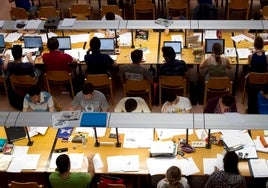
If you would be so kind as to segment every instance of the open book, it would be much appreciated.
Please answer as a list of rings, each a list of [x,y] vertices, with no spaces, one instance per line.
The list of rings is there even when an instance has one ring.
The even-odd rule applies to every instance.
[[[79,120],[81,112],[81,110],[77,110],[73,111],[64,111],[60,112],[60,115],[58,120],[65,121],[75,120]]]

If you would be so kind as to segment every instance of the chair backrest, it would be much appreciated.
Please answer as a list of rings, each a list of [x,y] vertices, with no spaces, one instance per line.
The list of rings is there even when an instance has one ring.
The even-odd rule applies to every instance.
[[[244,104],[245,96],[246,89],[247,85],[264,85],[268,84],[268,73],[260,73],[252,72],[250,73],[245,76],[243,92],[242,97],[242,102],[240,103]]]
[[[153,19],[155,19],[155,4],[153,4],[151,0],[136,0],[136,3],[132,5],[134,6],[133,7],[134,11],[133,10],[134,16],[134,20],[138,19],[137,18],[137,13],[152,13]]]
[[[248,19],[249,11],[249,7],[248,0],[232,0],[228,3],[227,14],[227,19],[231,18],[230,17],[231,10],[232,11],[241,11],[239,12],[244,11],[245,13],[245,19]]]
[[[11,181],[8,185],[9,188],[41,188],[44,186],[42,185],[37,184],[39,183],[33,182],[21,182]]]
[[[151,95],[151,87],[150,83],[146,80],[126,80],[123,84],[123,91],[125,98],[128,94],[133,96],[143,94],[148,94],[149,102],[149,106],[150,110],[152,106]]]
[[[183,96],[186,96],[186,79],[181,76],[169,76],[163,75],[159,77],[159,104],[162,104],[162,88],[176,90],[183,90]]]
[[[169,0],[169,2],[167,4],[167,15],[170,16],[170,11],[173,10],[178,10],[182,12],[183,10],[185,13],[185,17],[188,18],[188,1],[186,0]]]
[[[88,17],[86,18],[91,20],[93,19],[93,15],[92,11],[93,12],[92,8],[88,5],[84,4],[72,4],[70,8],[69,9],[70,17]]]
[[[227,93],[232,94],[232,82],[229,77],[211,77],[206,81],[205,82],[204,100],[204,103],[208,102],[207,101],[208,96],[208,92],[214,93],[214,95],[220,96]]]
[[[29,13],[23,8],[15,7],[11,7],[10,14],[12,20],[23,19],[28,19],[29,17]]]
[[[37,81],[37,80],[29,75],[11,75],[10,78],[11,84],[14,91],[16,91],[16,87],[25,88],[27,88],[32,85],[36,85]]]
[[[112,78],[110,77],[106,74],[88,74],[86,78],[85,79],[85,83],[89,83],[93,84],[94,88],[98,90],[109,89],[110,93],[111,101],[112,105],[114,104],[113,89]]]
[[[113,13],[118,15],[122,17],[123,19],[124,17],[122,13],[122,9],[118,8],[120,7],[116,5],[103,5],[101,9],[100,8],[101,16],[101,20],[103,16],[106,16],[104,15],[108,12],[113,12]]]
[[[56,111],[58,112],[62,111],[62,107],[58,101],[53,95],[52,98],[54,105]]]
[[[264,17],[264,19],[268,19],[268,5],[267,5],[263,7],[261,11],[261,13]]]
[[[105,184],[105,186],[101,183],[103,182],[99,182],[97,183],[98,187],[99,188],[126,188],[126,185],[122,184],[107,184],[109,185]]]
[[[6,83],[5,76],[4,75],[0,75],[0,85],[1,83],[4,87],[6,94],[7,95],[8,95],[7,84]]]
[[[41,19],[58,16],[60,15],[60,11],[55,8],[56,7],[50,6],[41,6],[40,8],[39,6],[38,17]]]

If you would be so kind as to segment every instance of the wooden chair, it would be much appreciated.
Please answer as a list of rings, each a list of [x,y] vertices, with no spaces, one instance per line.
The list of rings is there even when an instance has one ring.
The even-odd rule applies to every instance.
[[[43,185],[40,185],[36,182],[21,182],[11,181],[8,185],[9,188],[43,188]]]
[[[148,94],[149,106],[150,109],[152,109],[151,89],[151,87],[150,83],[146,80],[126,80],[123,84],[123,91],[124,97],[131,96],[141,95],[145,95]]]
[[[11,7],[10,14],[11,19],[14,20],[18,20],[23,19],[21,20],[26,19],[26,21],[29,17],[29,13],[23,8],[15,7]]]
[[[89,5],[81,4],[73,4],[69,9],[70,16],[71,18],[75,18],[77,17],[81,19],[82,17],[91,20],[93,19],[93,10]]]
[[[37,12],[39,20],[40,19],[46,19],[50,17],[60,16],[60,11],[58,10],[53,6],[41,6]]]
[[[260,73],[252,72],[248,74],[245,77],[243,91],[242,95],[242,99],[241,103],[244,104],[245,99],[246,89],[248,85],[259,85],[259,86],[268,84],[268,73]]]
[[[4,86],[4,89],[7,96],[8,94],[7,85],[6,80],[4,75],[0,75],[0,84]]]
[[[228,21],[230,18],[230,14],[234,12],[238,12],[246,14],[245,15],[244,19],[246,19],[247,20],[249,16],[249,7],[248,0],[231,0],[228,4],[227,13],[227,17]]]
[[[100,8],[101,18],[102,20],[103,16],[108,12],[113,12],[113,13],[118,15],[122,17],[123,18],[125,17],[122,12],[122,9],[118,8],[120,7],[116,5],[103,5],[101,9]]]
[[[89,83],[93,84],[94,88],[101,91],[109,89],[110,96],[111,100],[111,104],[114,105],[114,100],[113,89],[112,78],[110,77],[106,74],[88,74],[86,78],[85,79],[85,83]]]
[[[205,82],[204,101],[204,104],[208,103],[207,102],[208,97],[208,93],[213,94],[213,98],[215,96],[221,96],[227,93],[232,94],[232,82],[229,77],[211,77],[206,81]]]
[[[268,5],[267,5],[265,6],[261,9],[261,13],[266,21],[268,18]]]
[[[151,13],[153,18],[151,19],[155,20],[156,16],[155,15],[156,13],[155,8],[155,4],[153,4],[151,0],[136,0],[136,2],[137,3],[133,4],[134,16],[134,20],[138,19],[137,18],[137,14],[149,14]]]
[[[103,187],[108,188],[126,188],[126,185],[122,184],[110,184],[106,185],[105,183],[105,187],[102,183],[103,182],[98,182],[97,184],[98,188],[105,188]]]
[[[46,86],[49,93],[51,93],[50,83],[51,84],[58,85],[62,85],[69,84],[70,86],[71,97],[74,98],[74,92],[72,80],[72,75],[66,71],[46,71],[48,72],[44,74]]]
[[[19,87],[20,89],[24,89],[24,93],[21,95],[24,95],[26,89],[27,91],[28,89],[31,85],[36,85],[37,83],[37,79],[34,78],[30,75],[12,75],[9,77],[11,84],[12,88],[14,91],[18,91]]]
[[[167,9],[167,15],[170,16],[171,16],[171,12],[174,10],[176,11],[180,11],[185,17],[187,20],[189,16],[187,15],[189,15],[188,11],[189,13],[188,4],[188,0],[169,0],[169,2],[168,2],[166,7]]]
[[[58,101],[53,95],[52,98],[54,105],[56,111],[58,112],[62,111],[62,107]]]
[[[173,90],[183,90],[183,96],[186,96],[186,79],[183,78],[183,76],[160,76],[159,79],[159,104],[162,105],[162,89]]]

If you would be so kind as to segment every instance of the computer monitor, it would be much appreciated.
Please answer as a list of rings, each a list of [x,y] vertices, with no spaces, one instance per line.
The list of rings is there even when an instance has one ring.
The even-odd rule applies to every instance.
[[[42,39],[41,36],[25,36],[23,37],[24,43],[24,48],[37,48],[42,49],[43,47]]]
[[[114,38],[100,38],[101,45],[100,50],[101,51],[114,51],[115,49],[115,43]]]
[[[59,48],[57,49],[62,50],[71,50],[71,38],[68,36],[65,36],[61,37],[54,37],[57,38],[57,39],[59,43]]]
[[[169,46],[173,48],[176,54],[181,54],[182,46],[181,45],[181,41],[164,41],[164,46]]]
[[[220,43],[222,47],[222,54],[224,54],[225,40],[223,39],[205,39],[205,54],[211,54],[212,52],[212,48],[214,43]]]
[[[26,134],[25,129],[24,127],[4,127],[8,141],[10,142],[8,143],[13,143],[15,141],[26,138]]]
[[[5,46],[4,35],[0,35],[0,48],[4,48]]]

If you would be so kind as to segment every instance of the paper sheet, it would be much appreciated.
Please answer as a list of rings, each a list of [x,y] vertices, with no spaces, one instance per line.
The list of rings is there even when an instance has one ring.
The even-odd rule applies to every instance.
[[[263,159],[253,159],[249,160],[249,163],[252,174],[255,178],[262,177],[268,177],[268,171],[267,160]]]
[[[112,172],[127,171],[139,171],[139,156],[137,155],[126,155],[124,156],[111,156],[107,157],[108,172]]]

